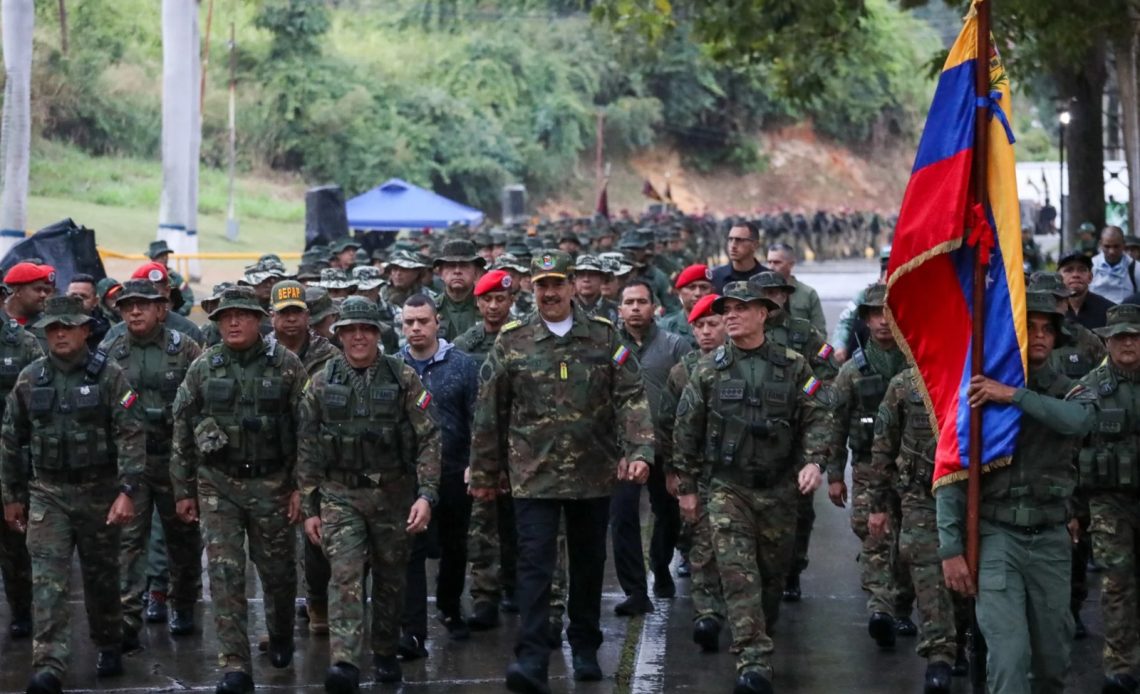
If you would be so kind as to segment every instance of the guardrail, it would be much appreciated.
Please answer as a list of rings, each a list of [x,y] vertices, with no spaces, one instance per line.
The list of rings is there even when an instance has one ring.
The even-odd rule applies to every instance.
[[[189,268],[189,263],[194,260],[205,261],[215,260],[228,261],[247,261],[254,264],[263,254],[250,252],[217,252],[179,253],[175,252],[170,257],[175,270],[185,278],[190,279]],[[125,253],[96,246],[101,258],[110,258],[122,260],[136,260],[143,262],[151,259],[144,253]],[[294,260],[300,260],[302,254],[298,252],[286,252],[277,254],[283,261]]]

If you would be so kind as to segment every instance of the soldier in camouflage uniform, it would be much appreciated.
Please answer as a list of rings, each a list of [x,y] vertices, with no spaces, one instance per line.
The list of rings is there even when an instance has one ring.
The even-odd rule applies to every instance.
[[[820,484],[823,467],[828,460],[831,419],[829,388],[816,379],[802,356],[765,337],[765,320],[778,306],[751,282],[730,282],[712,308],[724,316],[730,343],[698,363],[676,409],[674,460],[681,511],[691,523],[697,520],[700,506],[697,483],[706,465],[711,467],[708,497],[708,512],[737,661],[736,694],[767,694],[772,692],[770,658],[774,648],[768,632],[776,620],[794,543],[797,496],[812,494]]]
[[[870,498],[869,534],[878,539],[894,534],[898,536],[899,558],[911,577],[922,623],[916,653],[927,660],[925,694],[949,694],[952,674],[966,674],[964,635],[970,620],[967,603],[945,585],[939,556],[935,503],[931,489],[937,440],[916,371],[913,367],[899,372],[890,381],[877,413],[870,462],[865,471],[865,487]],[[901,524],[891,525],[896,499],[901,503]]]
[[[386,266],[385,271],[390,283],[381,290],[381,296],[384,302],[398,308],[402,307],[407,298],[421,289],[419,279],[422,271],[428,267],[414,252],[397,250],[393,253]]]
[[[844,473],[847,461],[847,448],[851,451],[852,483],[851,498],[852,512],[851,527],[862,543],[859,559],[862,566],[862,587],[868,593],[869,633],[881,647],[893,647],[896,634],[911,636],[917,629],[909,617],[914,601],[913,587],[906,567],[898,560],[898,534],[879,538],[868,532],[867,523],[872,504],[868,486],[875,419],[890,380],[906,367],[905,357],[897,345],[884,312],[886,285],[874,284],[864,290],[858,316],[870,327],[871,337],[842,367],[834,382],[836,402],[833,448],[835,455],[828,467],[829,497],[836,506],[843,508],[848,498]],[[892,527],[900,527],[901,510],[898,496],[888,491]]]
[[[492,270],[506,270],[512,278],[512,294],[514,301],[511,311],[511,318],[518,319],[527,315],[534,310],[534,295],[530,287],[529,268],[528,262],[512,253],[506,252],[499,255],[491,266]]]
[[[987,645],[987,683],[989,691],[1016,694],[1064,692],[1074,626],[1069,610],[1072,546],[1077,525],[1072,520],[1072,497],[1077,481],[1073,458],[1081,438],[1098,423],[1102,431],[1119,430],[1124,414],[1109,385],[1097,404],[1097,392],[1104,383],[1116,384],[1113,367],[1100,367],[1078,384],[1054,370],[1049,359],[1062,323],[1053,296],[1029,291],[1026,296],[1028,363],[1026,386],[1018,389],[982,376],[973,376],[966,394],[970,408],[1009,404],[1021,411],[1020,427],[1012,460],[990,462],[981,479],[978,583],[976,589],[964,555],[966,516],[966,470],[947,473],[935,482],[940,557],[945,581],[955,592],[974,597],[977,623]],[[1129,329],[1140,335],[1140,307],[1131,307],[1109,330]],[[1129,625],[1133,645],[1138,641],[1134,602]],[[1106,663],[1108,667],[1112,626],[1106,617]],[[1111,595],[1110,570],[1105,574],[1104,595]],[[1110,544],[1122,537],[1116,525],[1107,539]],[[1133,575],[1133,549],[1129,546],[1128,575]],[[1116,472],[1113,466],[1105,464],[1105,472]],[[1094,505],[1094,534],[1098,526]]]
[[[169,627],[172,636],[191,634],[194,627],[194,607],[201,591],[201,538],[197,527],[183,523],[176,516],[170,476],[170,457],[173,420],[171,410],[175,395],[189,366],[202,352],[188,336],[162,326],[160,319],[167,300],[146,280],[130,280],[123,285],[117,304],[128,330],[100,349],[106,356],[121,367],[139,399],[134,408],[142,418],[146,434],[146,468],[133,497],[136,515],[122,532],[122,564],[124,568],[121,593],[123,617],[123,650],[130,652],[140,648],[139,635],[143,620],[143,595],[147,588],[147,546],[151,533],[154,510],[158,513],[163,529],[171,573],[169,599],[173,607]]]
[[[26,535],[5,523],[0,523],[0,570],[11,617],[8,634],[14,639],[22,639],[31,635],[32,623],[32,575],[31,562],[26,543]],[[0,394],[5,398],[0,403],[0,416],[8,395],[23,368],[43,355],[39,342],[12,318],[0,324]]]
[[[225,671],[216,691],[220,694],[243,694],[254,690],[247,626],[249,609],[245,595],[246,541],[262,582],[270,659],[275,668],[287,667],[292,660],[296,585],[296,534],[292,525],[300,520],[300,497],[295,485],[296,432],[294,410],[307,379],[301,360],[279,344],[267,344],[260,334],[260,324],[266,313],[249,287],[238,287],[225,291],[210,318],[218,324],[223,342],[206,350],[190,368],[175,398],[172,472],[178,517],[191,524],[202,518],[221,667]]]
[[[271,319],[274,330],[267,338],[268,342],[282,345],[300,359],[307,375],[311,378],[340,352],[331,342],[311,331],[309,324],[310,313],[304,300],[305,288],[298,281],[286,280],[277,283],[271,291]],[[319,546],[307,541],[302,534],[300,538],[302,579],[306,606],[297,614],[309,620],[309,632],[316,635],[328,634],[328,585],[330,578],[329,562]]]
[[[726,612],[719,573],[717,569],[713,539],[707,511],[709,478],[705,469],[702,473],[697,482],[700,512],[695,522],[685,522],[692,537],[689,552],[691,567],[690,596],[693,603],[693,639],[706,653],[719,651],[719,636],[725,620]],[[715,353],[716,349],[725,344],[726,337],[724,317],[712,311],[712,305],[719,295],[709,294],[698,300],[688,317],[700,349],[685,354],[680,362],[671,369],[667,381],[660,410],[663,456],[669,461],[667,482],[672,494],[677,495],[678,477],[673,464],[673,438],[676,407],[684,390],[702,357]]]
[[[437,498],[440,473],[440,431],[427,410],[431,397],[415,372],[397,357],[379,353],[380,314],[377,305],[362,297],[345,300],[340,320],[333,326],[345,349],[319,369],[306,389],[298,413],[298,480],[304,502],[305,532],[311,542],[321,544],[332,568],[330,587],[330,660],[333,664],[326,678],[326,691],[341,694],[359,692],[359,668],[364,656],[365,610],[363,557],[369,559],[372,575],[372,619],[371,648],[377,681],[389,683],[403,679],[396,653],[404,595],[405,568],[411,546],[409,534],[426,530]],[[408,500],[415,499],[408,512]]]
[[[121,654],[122,628],[120,602],[107,598],[118,594],[120,529],[134,514],[132,498],[144,470],[145,457],[143,425],[136,412],[137,399],[120,367],[87,350],[90,319],[78,298],[65,296],[50,298],[38,325],[48,340],[49,353],[24,368],[8,396],[0,439],[0,477],[6,522],[14,529],[27,532],[32,565],[34,618],[33,674],[26,691],[38,694],[60,693],[70,651],[69,598],[73,554],[77,549],[84,578],[84,595],[91,638],[98,650],[97,673],[101,678],[123,673]]]
[[[480,398],[486,404],[476,411],[471,462],[471,490],[476,499],[486,502],[495,498],[503,471],[509,472],[519,538],[517,596],[522,614],[516,660],[507,670],[507,687],[516,692],[548,692],[550,584],[556,561],[559,522],[564,513],[568,538],[570,586],[568,639],[572,648],[575,680],[595,681],[603,678],[596,653],[603,637],[599,626],[609,498],[615,477],[645,483],[653,453],[653,425],[633,352],[620,341],[616,328],[604,319],[591,318],[573,304],[572,260],[566,253],[549,250],[534,257],[532,267],[538,310],[526,318],[505,325],[482,368]]]
[[[826,336],[805,319],[789,317],[786,308],[796,288],[777,272],[765,270],[754,275],[748,280],[767,298],[777,304],[778,309],[771,314],[765,324],[766,338],[783,345],[804,356],[817,379],[825,383],[834,379],[839,370],[839,364],[834,357],[832,347],[826,343]],[[794,557],[784,590],[784,600],[791,602],[801,600],[800,575],[807,567],[811,532],[814,526],[815,514],[812,497],[805,496],[798,499],[797,512],[796,537],[793,553]]]
[[[476,281],[486,262],[478,253],[473,243],[465,239],[450,239],[444,245],[441,255],[433,261],[433,268],[438,268],[445,287],[437,301],[440,321],[440,337],[452,341],[478,322],[479,316],[475,303],[473,291]]]
[[[578,256],[574,267],[575,297],[576,302],[589,316],[599,316],[616,323],[618,319],[618,304],[602,295],[602,287],[611,275],[603,265],[601,260],[597,256],[586,254]]]

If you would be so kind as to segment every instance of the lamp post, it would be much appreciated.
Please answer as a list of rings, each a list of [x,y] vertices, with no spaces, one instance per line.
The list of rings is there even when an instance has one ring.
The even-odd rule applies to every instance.
[[[1062,258],[1064,254],[1065,238],[1065,210],[1066,204],[1065,199],[1066,195],[1065,178],[1065,137],[1066,129],[1071,121],[1071,113],[1066,109],[1062,109],[1058,115],[1059,125],[1059,181],[1058,185],[1059,205],[1059,247],[1058,256]]]

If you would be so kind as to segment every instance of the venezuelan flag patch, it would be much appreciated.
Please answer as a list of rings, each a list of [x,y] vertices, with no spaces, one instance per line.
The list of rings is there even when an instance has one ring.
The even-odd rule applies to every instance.
[[[426,390],[424,390],[417,399],[416,406],[421,410],[426,410],[430,404],[432,397],[430,393]]]
[[[138,397],[136,392],[133,390],[128,390],[119,401],[119,403],[124,409],[128,409],[133,406]]]
[[[822,384],[815,376],[809,378],[802,388],[803,393],[809,396],[813,396],[818,391]]]
[[[620,345],[613,355],[612,358],[613,363],[619,366],[624,365],[630,354],[630,350],[623,345]]]
[[[818,350],[817,355],[818,359],[824,360],[828,359],[832,354],[834,350],[830,344],[824,343],[822,347]]]

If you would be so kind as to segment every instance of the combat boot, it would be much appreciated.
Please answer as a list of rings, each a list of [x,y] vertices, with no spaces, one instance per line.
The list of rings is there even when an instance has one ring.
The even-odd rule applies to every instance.
[[[891,616],[881,612],[874,612],[871,617],[868,624],[868,631],[870,635],[881,648],[894,648],[896,638],[895,629],[895,621]]]
[[[509,691],[519,694],[550,694],[551,691],[547,681],[547,674],[545,668],[538,664],[530,665],[517,661],[509,665],[506,674],[506,686]]]
[[[734,687],[733,694],[773,694],[773,689],[769,680],[759,671],[751,670],[740,674]]]
[[[925,674],[924,689],[924,694],[950,694],[953,674],[951,665],[944,662],[936,662],[928,664]]]
[[[373,654],[374,674],[376,681],[383,683],[397,683],[402,681],[402,670],[399,661],[395,655],[387,655]]]
[[[1138,689],[1138,683],[1136,679],[1129,674],[1121,673],[1109,676],[1106,676],[1102,689],[1102,694],[1135,694]]]
[[[193,608],[185,609],[179,609],[175,608],[170,611],[170,620],[168,626],[169,633],[173,636],[182,636],[192,634],[194,630],[195,621]]]
[[[917,635],[918,630],[916,624],[910,619],[909,615],[895,620],[895,631],[897,635],[909,637]]]
[[[693,641],[701,647],[702,652],[709,653],[715,653],[719,651],[719,637],[721,629],[721,624],[716,620],[711,617],[702,617],[695,622],[693,633]]]
[[[428,652],[424,645],[424,639],[416,635],[405,633],[400,638],[398,642],[397,651],[399,657],[406,661],[411,661],[427,657]]]
[[[327,672],[325,683],[325,691],[330,694],[357,694],[359,690],[359,669],[350,663],[342,662],[336,662]]]
[[[97,658],[96,672],[98,677],[112,677],[122,675],[124,671],[121,652],[117,649],[101,650]]]
[[[676,590],[675,583],[672,578],[667,569],[663,571],[655,573],[653,586],[652,588],[654,596],[660,598],[674,598],[676,594]]]
[[[146,609],[144,614],[144,618],[147,623],[163,623],[167,621],[168,616],[166,602],[166,593],[161,591],[150,591]]]
[[[14,614],[9,626],[9,633],[12,639],[21,639],[29,637],[32,632],[32,618],[30,612],[22,612],[24,613]]]
[[[289,666],[292,660],[295,646],[291,635],[283,637],[270,637],[268,648],[271,664],[276,668],[281,669]]]
[[[54,675],[46,671],[42,671],[34,674],[30,679],[26,689],[26,694],[62,694],[63,690],[61,681]]]
[[[465,619],[460,614],[440,614],[438,620],[446,629],[451,640],[460,641],[470,639],[470,630]]]
[[[646,595],[630,595],[624,600],[615,605],[614,609],[615,615],[631,617],[650,613],[654,611],[654,605]]]
[[[785,602],[799,602],[802,596],[800,584],[800,578],[798,573],[793,573],[788,575],[782,597]]]
[[[329,633],[328,614],[328,605],[327,600],[310,600],[307,604],[307,609],[309,621],[309,633],[315,635],[326,635]]]
[[[466,621],[471,631],[484,631],[499,627],[499,609],[494,603],[482,602],[475,605],[473,609],[472,616]]]
[[[582,652],[576,652],[572,654],[573,678],[576,681],[599,681],[603,678],[603,674],[597,659],[596,651],[586,651]]]
[[[226,672],[222,679],[218,684],[215,690],[215,694],[253,694],[255,690],[253,679],[250,675],[240,671]]]

